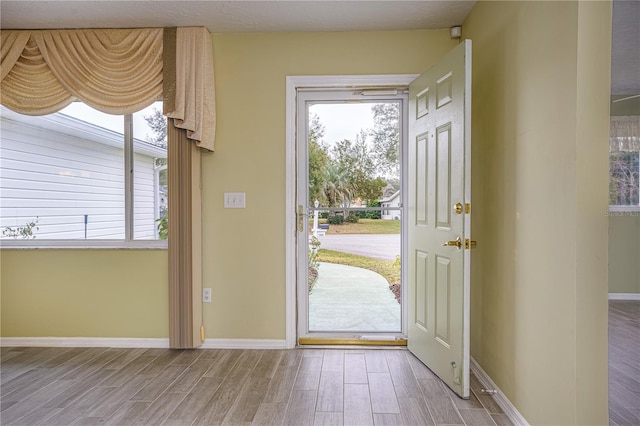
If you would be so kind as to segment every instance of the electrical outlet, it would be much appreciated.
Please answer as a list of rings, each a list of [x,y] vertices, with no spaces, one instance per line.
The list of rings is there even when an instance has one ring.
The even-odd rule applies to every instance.
[[[203,302],[207,303],[211,303],[212,299],[212,289],[210,288],[203,288],[203,293],[202,298],[203,296]]]
[[[245,208],[245,193],[224,193],[224,208]]]

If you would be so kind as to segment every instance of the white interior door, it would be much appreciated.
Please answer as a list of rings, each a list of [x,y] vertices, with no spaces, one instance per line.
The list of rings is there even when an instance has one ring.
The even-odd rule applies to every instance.
[[[408,343],[409,349],[459,395],[465,398],[469,397],[469,333],[470,249],[472,245],[470,233],[470,157],[471,41],[467,40],[455,48],[438,63],[411,83],[409,90],[409,126],[408,275],[409,306]]]

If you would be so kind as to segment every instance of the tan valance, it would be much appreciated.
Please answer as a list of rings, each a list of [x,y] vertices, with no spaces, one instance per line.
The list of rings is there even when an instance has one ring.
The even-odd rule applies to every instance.
[[[175,29],[146,28],[138,29],[21,30],[2,30],[2,38],[0,70],[1,77],[0,102],[14,111],[28,115],[45,115],[58,111],[77,99],[96,109],[109,114],[129,114],[145,108],[163,96],[163,79],[172,79],[172,90],[168,95],[170,108],[165,107],[165,115],[174,119],[175,126],[187,130],[187,137],[203,148],[213,151],[215,134],[215,102],[212,41],[209,33],[205,27],[188,27]],[[163,44],[164,34],[167,30],[175,35],[170,56]]]
[[[165,68],[165,81],[164,104],[164,114],[168,117],[173,118],[176,128],[187,129],[187,137],[195,141],[199,147],[213,151],[215,135],[215,92],[213,62],[213,53],[211,37],[207,29],[203,27],[179,27],[174,35],[165,33],[165,53],[175,54],[175,68]]]
[[[2,104],[20,113],[31,115],[42,115],[56,112],[77,99],[96,109],[109,114],[129,114],[144,108],[160,98],[162,94],[162,29],[107,29],[2,31],[2,81],[1,86]]]
[[[612,116],[610,123],[610,152],[631,151],[635,152],[640,151],[640,116]]]

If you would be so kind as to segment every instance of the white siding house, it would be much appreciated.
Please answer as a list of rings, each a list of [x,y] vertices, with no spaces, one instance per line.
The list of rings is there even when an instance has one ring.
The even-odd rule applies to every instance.
[[[381,219],[386,220],[396,220],[400,219],[400,214],[399,210],[385,210],[384,207],[400,207],[401,198],[400,196],[400,192],[399,190],[387,196],[380,199],[381,207],[383,208],[381,214]]]
[[[124,239],[124,135],[60,113],[36,117],[27,116],[2,108],[0,135],[0,230],[10,227],[20,227],[37,218],[38,230],[33,230],[37,239]],[[155,158],[166,158],[166,149],[135,139],[134,147],[134,238],[139,239],[157,239],[156,221],[159,212],[158,195],[160,190]]]

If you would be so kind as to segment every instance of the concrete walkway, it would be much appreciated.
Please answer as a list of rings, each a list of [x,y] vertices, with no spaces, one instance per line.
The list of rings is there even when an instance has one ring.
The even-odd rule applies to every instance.
[[[320,263],[318,278],[309,296],[309,325],[310,331],[326,331],[401,332],[401,312],[400,305],[396,300],[385,278],[375,272],[361,268],[329,263]]]

